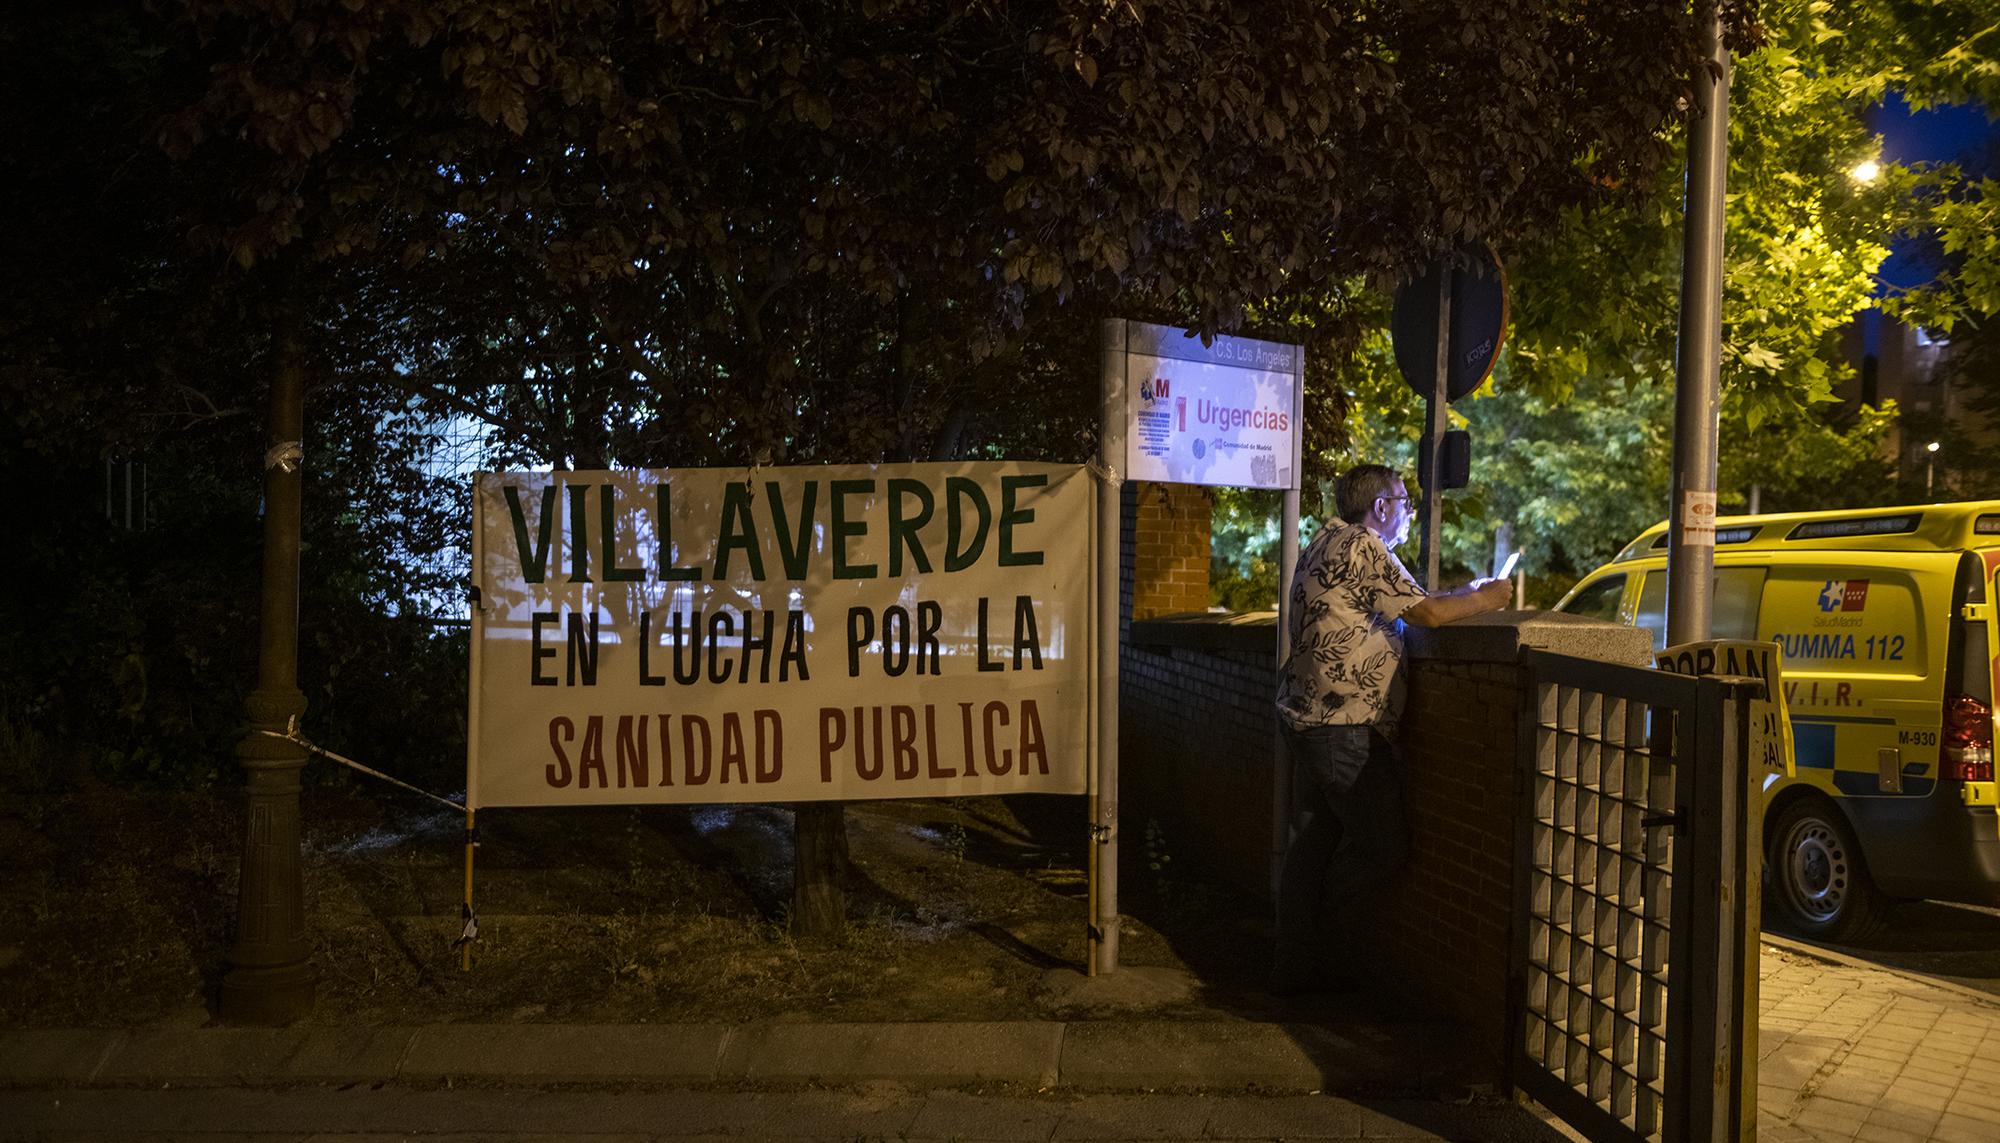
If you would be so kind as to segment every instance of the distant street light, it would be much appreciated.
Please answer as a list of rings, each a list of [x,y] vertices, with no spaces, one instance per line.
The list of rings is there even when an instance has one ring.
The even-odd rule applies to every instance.
[[[1926,493],[1927,499],[1933,495],[1935,461],[1940,445],[1939,441],[1931,441],[1926,446],[1927,458],[1926,481]]]
[[[1854,182],[1865,185],[1874,181],[1880,174],[1880,165],[1875,159],[1868,159],[1858,164],[1850,170],[1849,175]]]

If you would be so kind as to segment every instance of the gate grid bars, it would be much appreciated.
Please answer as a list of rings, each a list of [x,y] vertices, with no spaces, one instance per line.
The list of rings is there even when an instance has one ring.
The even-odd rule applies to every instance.
[[[1742,681],[1697,678],[1535,651],[1526,652],[1528,717],[1521,719],[1522,812],[1517,814],[1511,1060],[1513,1083],[1594,1141],[1754,1140],[1758,910],[1761,869],[1761,798],[1748,763],[1748,702],[1761,688]]]

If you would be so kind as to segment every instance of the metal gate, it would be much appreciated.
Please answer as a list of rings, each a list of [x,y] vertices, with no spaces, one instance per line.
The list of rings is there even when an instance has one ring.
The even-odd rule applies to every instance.
[[[1755,1052],[1761,801],[1748,760],[1749,700],[1761,692],[1753,683],[1688,676],[1533,651],[1527,652],[1529,717],[1520,720],[1524,811],[1517,816],[1516,911],[1510,1059],[1514,1084],[1594,1141],[1755,1139]]]

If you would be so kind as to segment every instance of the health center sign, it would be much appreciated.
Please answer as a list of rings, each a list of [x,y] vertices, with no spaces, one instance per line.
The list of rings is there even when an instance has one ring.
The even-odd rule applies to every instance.
[[[475,607],[468,806],[763,802],[1040,792],[1082,794],[1090,759],[1094,486],[1083,467],[1061,465],[969,463],[785,468],[480,474],[475,481]]]
[[[1301,418],[1300,347],[1244,338],[1216,337],[1210,346],[1174,327],[1132,322],[1127,323],[1125,368],[1127,467],[1129,477],[1137,480],[1274,489],[1298,488],[1297,444]]]

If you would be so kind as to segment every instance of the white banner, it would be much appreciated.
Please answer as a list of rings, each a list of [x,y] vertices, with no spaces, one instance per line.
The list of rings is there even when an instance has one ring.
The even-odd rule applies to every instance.
[[[1268,488],[1298,488],[1296,464],[1299,411],[1298,350],[1294,346],[1242,338],[1217,337],[1209,347],[1173,328],[1130,323],[1126,358],[1127,474],[1132,479],[1205,485]]]
[[[1091,693],[1093,485],[1080,466],[967,463],[698,470],[479,474],[475,481],[475,606],[468,800],[469,806],[767,802],[1085,791]]]

